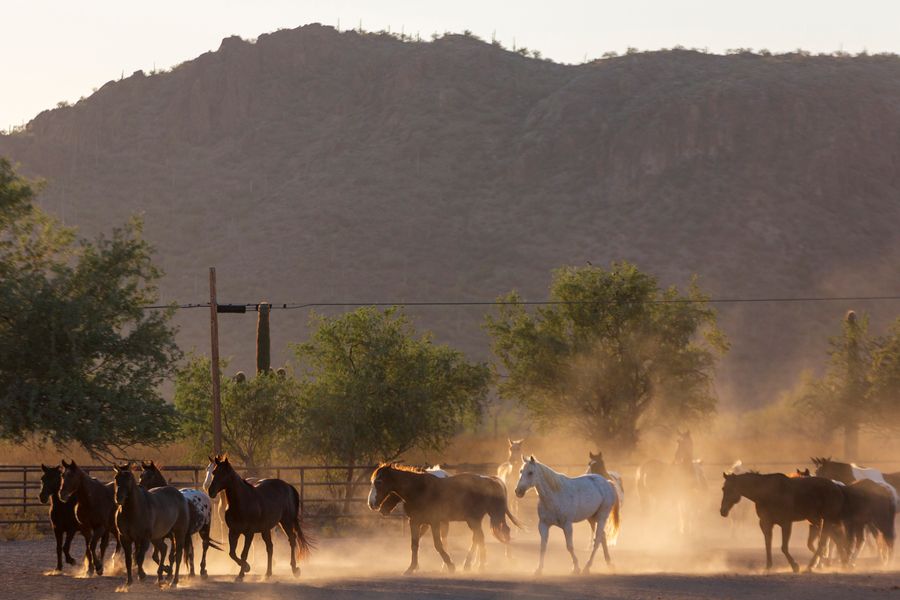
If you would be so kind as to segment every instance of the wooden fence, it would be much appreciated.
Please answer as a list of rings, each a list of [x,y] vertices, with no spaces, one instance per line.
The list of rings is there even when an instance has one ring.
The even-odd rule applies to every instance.
[[[338,465],[319,466],[303,465],[285,465],[257,469],[252,475],[259,477],[275,477],[283,479],[297,488],[300,496],[301,509],[304,519],[315,521],[337,521],[343,519],[380,519],[380,514],[368,510],[366,503],[370,475],[374,467]],[[0,526],[33,524],[48,525],[47,507],[39,502],[38,496],[42,471],[40,465],[0,465]],[[200,488],[206,475],[205,466],[163,466],[163,472],[170,484],[179,487]],[[805,460],[747,464],[763,472],[792,471],[809,463]],[[450,472],[496,473],[498,463],[444,465]],[[717,491],[719,474],[733,463],[704,463],[703,467],[712,490]],[[627,491],[633,490],[633,476],[638,464],[615,464],[608,467],[623,474]],[[102,481],[112,480],[111,466],[91,465],[83,468]],[[900,470],[900,460],[859,461],[887,472]],[[586,464],[554,465],[557,470],[570,475],[585,473]],[[241,467],[235,467],[243,474],[250,475]]]

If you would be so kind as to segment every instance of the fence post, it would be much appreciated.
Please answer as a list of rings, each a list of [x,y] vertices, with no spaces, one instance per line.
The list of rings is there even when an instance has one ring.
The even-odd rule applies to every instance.
[[[22,503],[23,501],[22,510],[23,514],[27,514],[27,471],[28,467],[23,465],[22,470],[23,481],[22,494]]]
[[[300,499],[300,510],[301,516],[305,514],[304,502],[305,498],[305,468],[300,466],[300,489],[299,493]]]

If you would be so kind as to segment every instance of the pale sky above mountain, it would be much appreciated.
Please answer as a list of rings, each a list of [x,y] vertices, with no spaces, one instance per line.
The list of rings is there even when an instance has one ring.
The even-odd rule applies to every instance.
[[[738,47],[784,51],[802,48],[815,52],[900,51],[900,1],[765,0],[742,2],[726,0],[591,0],[517,1],[463,0],[436,2],[421,0],[242,1],[232,0],[159,0],[155,2],[16,0],[3,4],[0,54],[3,58],[0,130],[22,124],[62,100],[73,102],[108,81],[141,69],[167,68],[218,47],[222,38],[233,34],[249,39],[263,33],[315,22],[347,29],[359,27],[369,31],[388,29],[428,37],[434,32],[470,30],[487,40],[494,36],[508,47],[515,45],[540,50],[544,56],[561,62],[578,63],[611,50],[667,48],[678,44],[719,52]]]

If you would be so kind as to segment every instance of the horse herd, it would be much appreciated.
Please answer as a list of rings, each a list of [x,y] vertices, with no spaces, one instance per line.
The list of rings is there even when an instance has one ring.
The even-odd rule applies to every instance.
[[[260,534],[267,550],[267,577],[272,575],[272,530],[279,525],[289,540],[291,570],[296,577],[301,572],[296,561],[310,553],[313,543],[302,527],[299,493],[283,480],[242,478],[224,455],[211,457],[202,490],[171,487],[154,461],[141,462],[139,476],[131,463],[114,467],[114,480],[106,484],[94,479],[72,461],[54,467],[42,466],[40,501],[50,504],[50,518],[56,539],[57,570],[75,562],[69,551],[73,536],[80,531],[86,541],[85,560],[87,572],[102,575],[104,556],[111,537],[125,556],[126,585],[131,585],[133,562],[142,581],[146,576],[142,564],[151,544],[159,583],[170,577],[173,586],[178,584],[182,560],[194,577],[193,535],[198,534],[202,543],[200,575],[206,577],[207,549],[224,550],[210,535],[214,499],[221,494],[230,557],[238,566],[238,582],[251,569],[247,555],[255,535]],[[386,516],[401,505],[410,525],[411,559],[406,574],[417,571],[420,538],[430,528],[434,546],[448,572],[456,568],[445,547],[450,522],[465,522],[473,534],[463,569],[486,566],[485,536],[481,526],[486,515],[493,535],[509,549],[512,538],[510,524],[521,529],[518,501],[531,489],[536,490],[540,549],[537,575],[543,570],[549,530],[554,525],[563,530],[574,573],[589,573],[599,548],[607,564],[612,564],[609,547],[616,544],[625,492],[622,475],[607,469],[601,453],[591,453],[586,473],[572,478],[524,454],[515,465],[523,440],[510,441],[510,454],[495,476],[466,473],[451,475],[439,467],[424,469],[393,463],[380,464],[371,475],[367,507]],[[767,571],[773,567],[771,544],[775,524],[782,528],[782,552],[795,573],[801,568],[788,551],[793,523],[807,521],[810,529],[807,545],[813,553],[808,570],[836,557],[847,567],[856,559],[868,534],[885,564],[892,558],[900,473],[886,474],[825,458],[813,458],[814,470],[763,474],[745,468],[740,461],[724,476],[720,514],[726,518],[743,497],[754,504],[765,543]],[[642,512],[666,506],[679,512],[682,527],[698,504],[694,493],[707,485],[693,451],[689,433],[681,434],[673,462],[647,461],[637,470],[635,482]],[[593,532],[588,561],[580,568],[573,541],[573,524],[587,520]],[[243,550],[238,554],[239,536],[244,535]]]

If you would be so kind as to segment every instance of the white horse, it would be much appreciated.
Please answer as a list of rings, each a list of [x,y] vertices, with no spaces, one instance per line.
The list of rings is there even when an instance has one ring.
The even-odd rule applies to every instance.
[[[608,518],[612,516],[609,536],[614,541],[619,534],[619,504],[616,491],[611,483],[600,475],[587,474],[572,478],[566,476],[537,461],[533,456],[526,460],[523,455],[519,479],[515,489],[516,496],[520,498],[533,486],[539,495],[538,507],[539,529],[541,540],[539,565],[535,573],[541,574],[543,567],[550,525],[557,525],[564,531],[567,549],[573,560],[573,573],[579,573],[578,559],[575,554],[572,536],[573,523],[588,520],[595,529],[594,542],[590,557],[584,567],[584,574],[588,574],[598,547],[602,545],[605,559],[609,566],[611,561],[607,544],[607,532]]]
[[[525,439],[513,440],[508,438],[509,450],[507,461],[501,464],[497,470],[497,476],[504,484],[507,490],[511,489],[517,481],[517,466],[514,461],[516,457],[522,456],[522,446]],[[513,514],[518,516],[518,502],[516,498],[510,498],[510,509]]]

